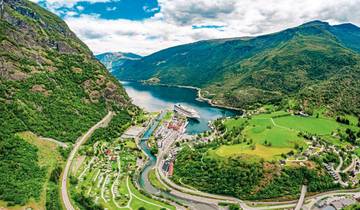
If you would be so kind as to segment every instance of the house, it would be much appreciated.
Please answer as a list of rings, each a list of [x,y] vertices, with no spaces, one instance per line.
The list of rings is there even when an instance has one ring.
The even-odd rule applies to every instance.
[[[174,166],[173,162],[170,162],[169,166],[168,175],[168,176],[172,176],[174,171]]]
[[[111,155],[111,151],[112,150],[108,149],[106,150],[105,151],[106,156],[107,155]]]
[[[110,160],[112,161],[116,161],[117,159],[117,157],[115,156],[111,156]]]
[[[168,172],[169,170],[169,164],[170,162],[169,161],[165,161],[162,167],[163,171]]]

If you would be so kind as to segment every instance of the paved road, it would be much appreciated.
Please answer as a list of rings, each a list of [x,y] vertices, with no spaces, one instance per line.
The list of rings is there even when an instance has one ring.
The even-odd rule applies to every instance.
[[[295,208],[295,210],[300,210],[302,208],[305,198],[305,197],[307,190],[307,186],[303,185],[301,190],[301,194],[298,202]]]
[[[348,172],[348,171],[353,169],[356,165],[356,164],[358,161],[358,157],[354,156],[356,157],[353,157],[352,162],[347,168],[342,171],[343,173]]]
[[[343,159],[338,153],[339,161],[340,161],[339,164],[335,170],[336,172],[340,172],[341,170],[341,168],[343,164]]]
[[[169,178],[165,176],[161,169],[161,164],[164,155],[168,153],[171,147],[175,143],[176,140],[164,146],[158,155],[158,158],[155,167],[157,179],[163,184],[171,189],[171,194],[189,201],[194,202],[200,202],[208,205],[204,205],[205,209],[218,209],[218,202],[227,202],[236,203],[241,202],[240,200],[232,197],[217,195],[207,193],[200,191],[187,188],[176,184],[172,182]]]
[[[92,134],[97,128],[102,127],[108,123],[112,118],[113,114],[114,113],[110,111],[104,118],[95,125],[89,129],[86,133],[77,140],[71,152],[70,153],[63,173],[61,187],[61,192],[62,200],[66,209],[69,210],[75,210],[75,209],[71,203],[67,189],[67,183],[68,175],[70,168],[72,162],[75,156],[75,155],[80,147]]]

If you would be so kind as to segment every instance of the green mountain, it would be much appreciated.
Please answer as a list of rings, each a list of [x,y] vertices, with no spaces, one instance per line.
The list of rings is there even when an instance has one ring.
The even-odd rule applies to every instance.
[[[141,59],[141,56],[136,54],[131,53],[113,52],[108,52],[102,54],[96,55],[96,58],[103,64],[104,64],[107,69],[111,72],[112,72],[121,68],[124,63],[129,60],[137,60]]]
[[[243,108],[250,108],[261,104],[274,103],[280,103],[286,98],[296,98],[303,106],[318,105],[325,105],[334,110],[356,113],[360,113],[360,82],[359,78],[360,44],[360,28],[351,24],[345,24],[332,26],[325,22],[313,21],[300,26],[264,36],[202,41],[170,48],[155,53],[136,61],[129,61],[118,71],[113,74],[121,80],[148,80],[154,78],[164,84],[177,85],[186,85],[200,87],[204,96],[211,99],[213,103]]]
[[[65,142],[74,142],[84,132],[106,115],[109,110],[127,113],[129,109],[133,109],[128,96],[116,79],[111,76],[103,65],[95,59],[88,47],[78,39],[63,21],[53,14],[26,0],[3,0],[0,6],[0,134],[0,199],[10,204],[23,204],[32,199],[39,200],[47,176],[46,169],[38,165],[38,148],[19,137],[18,133],[24,131],[31,131],[39,136],[49,137]]]

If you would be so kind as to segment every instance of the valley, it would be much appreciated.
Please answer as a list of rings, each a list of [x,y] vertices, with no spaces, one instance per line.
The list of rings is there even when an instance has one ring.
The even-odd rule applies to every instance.
[[[264,205],[274,208],[296,206],[294,201],[298,198],[302,185],[306,184],[307,188],[305,200],[312,201],[311,205],[304,204],[304,208],[313,209],[315,204],[319,202],[314,194],[322,198],[328,198],[321,193],[325,191],[335,192],[334,197],[331,193],[328,197],[335,199],[346,198],[355,201],[359,182],[359,159],[355,152],[359,149],[345,139],[339,140],[348,128],[358,132],[357,121],[353,121],[349,125],[340,123],[335,119],[325,116],[321,109],[315,116],[311,116],[296,112],[282,111],[270,111],[268,106],[261,111],[245,116],[218,119],[209,126],[213,129],[200,134],[192,135],[186,134],[184,118],[171,111],[149,114],[145,124],[131,126],[119,139],[112,142],[117,146],[107,147],[108,143],[95,142],[93,151],[101,147],[103,152],[88,158],[87,164],[83,164],[78,173],[79,184],[75,188],[81,188],[86,192],[93,192],[92,199],[109,209],[123,208],[111,202],[119,202],[124,206],[132,205],[128,196],[124,196],[121,192],[130,192],[123,189],[129,183],[123,179],[128,175],[117,175],[119,166],[117,160],[122,159],[120,154],[124,154],[124,158],[132,162],[125,171],[132,174],[133,185],[138,187],[146,192],[148,196],[166,200],[179,209],[188,207],[196,209],[216,209],[221,208],[220,204],[240,206],[244,209],[262,209],[258,205]],[[250,169],[245,177],[226,179],[226,175],[240,166],[239,170]],[[213,180],[220,176],[225,182],[217,181],[216,185],[222,184],[218,189],[211,185],[211,181],[206,178]],[[235,192],[236,181],[242,184],[238,187],[242,190],[249,189],[245,194]],[[136,143],[146,156],[139,152],[128,153],[129,149],[137,151]],[[251,186],[251,181],[243,179],[250,176],[255,183]],[[81,178],[82,174],[89,174],[90,178]],[[345,191],[339,190],[349,187],[355,190]],[[100,173],[98,162],[105,171]],[[217,175],[215,170],[219,170],[222,175]],[[254,169],[259,177],[255,179]],[[113,174],[105,174],[113,170]],[[231,190],[228,195],[225,190]],[[148,202],[142,202],[143,207]],[[262,187],[258,188],[260,182]],[[134,173],[130,171],[139,171]]]
[[[145,56],[117,51],[94,55],[93,46],[88,47],[82,40],[96,40],[98,35],[90,33],[92,29],[83,25],[84,31],[74,33],[69,27],[79,27],[73,21],[77,18],[86,18],[91,21],[102,16],[93,14],[81,15],[86,11],[84,2],[64,2],[64,12],[48,9],[48,1],[0,0],[0,210],[197,210],[262,210],[271,209],[320,210],[359,209],[360,198],[360,28],[349,23],[335,25],[316,20],[266,35],[205,40],[167,48]],[[138,12],[153,12],[162,8],[149,9],[143,5]],[[191,30],[208,30],[210,29],[192,25]],[[94,6],[110,2],[98,1],[87,5]],[[152,21],[167,17],[153,15]],[[147,40],[157,40],[156,36],[149,36]],[[110,13],[115,7],[103,9]],[[107,37],[112,38],[109,27]],[[125,2],[111,2],[119,5]]]
[[[333,110],[344,112],[359,113],[359,96],[358,88],[359,62],[359,52],[358,48],[360,28],[351,24],[330,25],[329,23],[320,21],[312,21],[298,26],[270,34],[248,38],[237,38],[206,40],[165,49],[144,57],[137,61],[127,61],[117,71],[112,72],[119,80],[148,81],[168,85],[193,86],[201,89],[202,97],[209,99],[214,105],[222,105],[244,109],[255,109],[267,104],[283,104],[290,98],[296,101],[298,105],[310,110],[316,109],[319,105],[325,105]]]

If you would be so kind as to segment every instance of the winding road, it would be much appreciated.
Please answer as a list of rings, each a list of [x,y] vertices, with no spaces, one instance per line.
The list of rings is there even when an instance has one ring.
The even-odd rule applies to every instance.
[[[114,114],[113,112],[109,111],[107,115],[100,121],[95,125],[89,129],[86,133],[77,140],[71,152],[70,153],[66,163],[62,177],[61,190],[61,195],[63,203],[65,207],[65,209],[70,210],[75,210],[75,209],[71,203],[71,200],[67,189],[68,177],[71,165],[72,162],[77,152],[82,144],[84,144],[96,129],[106,126],[107,124],[112,118]]]
[[[359,160],[360,159],[356,156],[354,156],[352,160],[352,163],[346,168],[341,172],[343,173],[348,172],[348,171],[353,169],[356,165]]]
[[[173,183],[162,174],[159,165],[159,163],[165,153],[169,150],[170,146],[169,146],[159,155],[160,157],[157,162],[155,166],[157,170],[156,174],[158,179],[164,184],[171,188],[171,193],[179,197],[183,197],[185,199],[193,201],[201,201],[208,204],[208,208],[211,206],[216,207],[219,202],[227,201],[239,203],[243,209],[271,209],[284,207],[285,208],[294,208],[296,204],[292,201],[286,202],[271,202],[267,204],[276,206],[249,207],[245,202],[235,198],[224,196],[210,194],[185,188],[177,185]],[[68,191],[67,186],[69,173],[72,162],[75,156],[81,145],[85,143],[96,129],[106,126],[107,124],[112,118],[114,114],[113,112],[109,112],[104,118],[95,125],[89,129],[86,133],[77,140],[67,160],[62,177],[61,190],[61,195],[64,206],[67,210],[75,210],[74,206],[71,204],[71,200]],[[321,195],[308,197],[306,200],[311,201],[307,204],[303,205],[305,198],[306,188],[307,187],[303,186],[301,195],[298,203],[298,207],[301,206],[310,209],[314,203],[323,197],[328,196],[340,194],[355,194],[356,192],[339,193],[333,192],[325,193]],[[261,202],[257,202],[257,204],[261,204]]]
[[[280,209],[284,208],[299,209],[309,206],[311,210],[312,205],[305,204],[304,205],[305,201],[315,204],[321,198],[329,196],[345,194],[350,195],[358,194],[358,189],[352,190],[354,191],[349,190],[349,192],[327,192],[312,196],[306,197],[307,190],[307,186],[303,185],[301,191],[300,197],[298,201],[292,200],[293,201],[271,202],[249,202],[261,206],[253,207],[248,205],[247,202],[233,197],[228,196],[216,195],[188,188],[184,186],[180,186],[174,183],[167,177],[162,172],[160,164],[165,154],[167,154],[171,147],[171,144],[161,150],[158,156],[157,162],[155,166],[157,179],[164,185],[170,189],[172,194],[178,197],[194,201],[201,201],[213,207],[218,207],[218,203],[223,202],[237,203],[240,204],[241,208],[245,210],[261,210]],[[355,160],[351,165],[355,164],[357,160]]]

